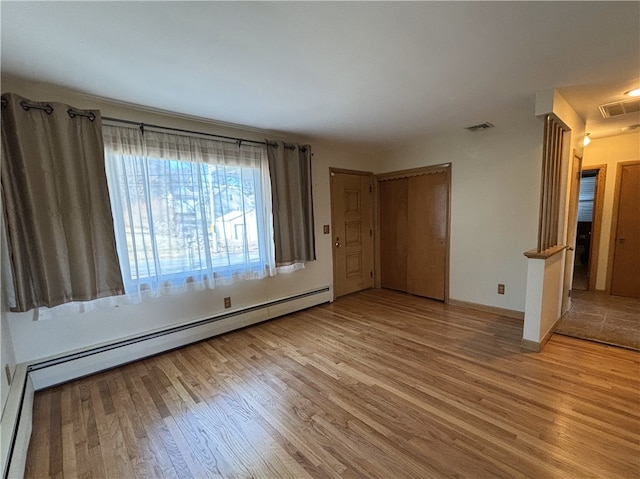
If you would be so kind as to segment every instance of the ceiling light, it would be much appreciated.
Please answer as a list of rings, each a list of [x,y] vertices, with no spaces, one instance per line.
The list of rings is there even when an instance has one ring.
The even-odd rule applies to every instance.
[[[625,93],[625,95],[631,96],[632,97],[636,97],[640,96],[640,88],[636,88]]]
[[[590,144],[591,140],[589,137],[590,135],[590,133],[586,133],[583,140],[583,146],[585,147]]]

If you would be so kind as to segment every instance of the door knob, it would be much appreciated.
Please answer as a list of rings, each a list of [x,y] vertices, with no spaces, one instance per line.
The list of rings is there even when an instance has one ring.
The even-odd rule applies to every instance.
[[[336,237],[335,244],[336,247],[341,247],[341,244],[339,240],[339,237]]]
[[[624,242],[626,238],[625,237],[622,237],[618,238],[618,240],[621,244],[622,243]]]

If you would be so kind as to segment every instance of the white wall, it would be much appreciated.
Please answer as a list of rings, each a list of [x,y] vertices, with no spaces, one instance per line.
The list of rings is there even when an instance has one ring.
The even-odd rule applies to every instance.
[[[25,362],[60,354],[142,334],[198,319],[207,318],[224,311],[223,298],[230,295],[234,310],[332,285],[331,235],[322,235],[322,225],[330,223],[329,165],[364,170],[373,161],[371,154],[342,146],[312,142],[313,156],[313,187],[317,261],[307,264],[306,269],[290,274],[259,280],[242,282],[208,291],[194,292],[175,297],[162,297],[143,304],[122,306],[111,309],[99,309],[86,313],[42,321],[33,321],[30,313],[7,313],[6,317],[17,362]],[[292,140],[276,133],[246,129],[143,110],[78,94],[58,87],[3,77],[2,92],[13,92],[34,100],[62,101],[78,108],[98,108],[106,116],[259,140],[285,138]]]
[[[527,262],[522,253],[536,245],[541,166],[542,122],[533,116],[533,98],[531,104],[523,104],[519,109],[486,119],[495,124],[495,128],[482,131],[470,132],[462,128],[412,142],[388,153],[378,172],[392,171],[443,163],[452,163],[450,276],[450,299],[470,302],[524,312],[527,268]],[[506,285],[505,295],[497,295],[498,282]]]
[[[618,172],[618,166],[620,162],[640,160],[640,132],[593,140],[584,150],[583,159],[583,169],[587,169],[591,166],[606,164],[607,166],[601,231],[597,270],[596,290],[606,290],[607,265],[611,238],[611,227],[616,179]]]
[[[528,259],[527,283],[528,287],[526,300],[525,317],[523,332],[523,339],[542,347],[541,341],[548,335],[558,319],[562,304],[563,268],[565,258],[564,254],[559,253],[545,259]]]
[[[5,373],[5,367],[8,366],[12,374],[15,368],[15,357],[13,349],[13,344],[5,314],[3,312],[0,316],[0,365],[2,369],[0,372],[1,377],[0,382],[0,397],[1,401],[0,406],[0,417],[2,415],[9,391],[9,384],[8,379]]]
[[[2,417],[9,393],[10,386],[10,382],[5,372],[7,367],[13,377],[16,364],[12,338],[11,337],[6,317],[4,312],[0,311],[0,403],[0,417]],[[2,263],[8,259],[4,255],[0,255],[0,266],[2,266],[2,272],[6,272],[6,265]],[[0,243],[0,247],[4,248],[6,238],[3,233]],[[0,288],[0,305],[5,303],[1,293],[4,289]],[[0,227],[4,229],[4,222],[0,217]],[[0,211],[4,207],[0,198]],[[4,273],[2,275],[2,279],[4,279]]]

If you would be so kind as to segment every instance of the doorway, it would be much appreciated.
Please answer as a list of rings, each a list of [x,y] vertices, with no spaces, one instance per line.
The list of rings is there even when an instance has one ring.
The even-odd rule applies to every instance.
[[[331,168],[330,173],[333,258],[334,298],[372,287],[374,283],[373,263],[373,173]]]
[[[606,165],[597,165],[581,170],[577,217],[575,257],[573,273],[572,289],[582,291],[596,290],[596,280],[600,243],[600,238],[606,169]]]
[[[576,244],[576,263],[588,264],[587,288],[583,290],[574,282],[571,308],[561,319],[555,329],[555,333],[581,338],[640,351],[640,277],[637,273],[640,268],[640,223],[637,211],[640,200],[640,162],[619,162],[612,215],[610,250],[608,261],[607,291],[602,291],[605,277],[600,277],[600,286],[596,287],[596,274],[600,236],[603,213],[606,165],[588,166],[582,173],[587,179],[587,185],[581,189],[581,199],[589,201],[594,196],[591,214],[586,214],[591,207],[584,207],[578,223],[586,222],[591,215],[591,229],[584,225],[577,227],[578,236]],[[582,194],[590,190],[589,182],[594,182],[594,194]],[[574,279],[580,274],[576,268],[574,272]]]

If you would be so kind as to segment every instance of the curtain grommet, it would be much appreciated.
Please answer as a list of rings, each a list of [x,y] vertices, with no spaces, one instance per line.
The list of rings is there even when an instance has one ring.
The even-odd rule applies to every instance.
[[[45,111],[46,113],[50,115],[53,111],[53,107],[49,104],[42,106],[35,104],[31,104],[24,100],[20,101],[20,106],[26,111],[28,111],[33,108],[33,109],[37,109]]]
[[[92,112],[85,113],[85,112],[80,111],[76,111],[70,108],[67,111],[69,117],[73,119],[77,116],[85,117],[89,119],[90,121],[94,121],[96,119],[96,115]]]

